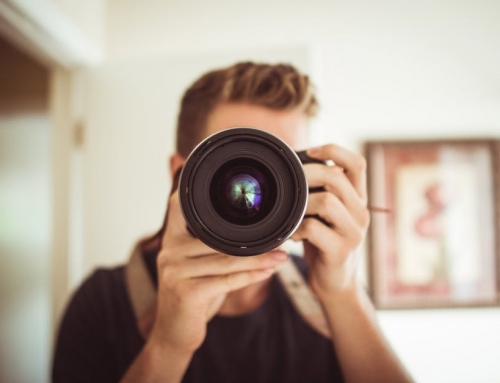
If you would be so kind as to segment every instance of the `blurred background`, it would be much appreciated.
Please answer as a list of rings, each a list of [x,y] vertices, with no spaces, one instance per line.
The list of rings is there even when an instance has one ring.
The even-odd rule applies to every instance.
[[[124,263],[136,239],[157,229],[162,222],[169,185],[167,160],[174,147],[174,128],[181,92],[206,70],[243,60],[290,62],[309,74],[317,86],[322,109],[312,129],[312,143],[331,141],[359,151],[366,140],[489,137],[500,137],[500,2],[496,0],[375,1],[361,0],[262,1],[126,0],[0,0],[0,382],[48,382],[55,331],[70,294],[94,268]],[[499,346],[500,342],[500,310],[496,308],[378,311],[384,332],[407,368],[419,382],[500,382]]]

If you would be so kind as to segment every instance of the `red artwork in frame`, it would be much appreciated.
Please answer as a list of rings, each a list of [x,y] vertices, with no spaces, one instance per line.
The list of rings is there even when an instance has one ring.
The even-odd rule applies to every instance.
[[[370,290],[375,305],[379,308],[453,307],[498,305],[498,247],[497,227],[499,218],[498,189],[498,142],[491,140],[454,141],[368,142],[365,147],[368,164],[368,180],[370,205],[388,207],[392,212],[388,214],[374,214],[370,225],[368,258]]]

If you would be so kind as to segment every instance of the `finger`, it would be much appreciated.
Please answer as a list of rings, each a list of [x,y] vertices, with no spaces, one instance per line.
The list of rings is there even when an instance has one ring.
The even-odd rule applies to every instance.
[[[166,230],[162,239],[162,247],[164,247],[167,241],[172,238],[179,237],[192,237],[187,228],[186,223],[182,214],[178,193],[174,192],[169,198],[168,203],[168,213]]]
[[[184,263],[179,273],[179,278],[194,278],[207,276],[222,275],[239,272],[265,269],[278,266],[287,261],[288,257],[287,253],[274,251],[260,255],[248,257],[237,257],[224,254],[213,255],[202,258],[191,259]]]
[[[161,267],[166,263],[171,262],[178,262],[190,258],[201,258],[212,255],[220,255],[220,253],[211,248],[198,239],[191,237],[178,237],[169,242],[166,243],[159,253],[157,259],[158,266]]]
[[[191,283],[196,283],[203,295],[207,298],[214,297],[231,292],[264,280],[270,277],[275,272],[275,268],[269,268],[267,269],[246,271],[217,276],[205,277],[193,279],[192,278]]]
[[[329,228],[316,219],[312,218],[305,218],[291,238],[295,241],[302,241],[306,240],[320,250],[320,253],[337,254],[341,254],[345,252],[343,249],[354,246],[351,244],[346,242],[346,239],[339,233]]]
[[[307,150],[308,155],[313,158],[324,161],[332,160],[337,165],[343,168],[348,178],[353,185],[359,196],[365,200],[367,196],[366,181],[366,161],[364,157],[338,145],[332,144],[325,145]]]
[[[327,192],[323,192],[319,193],[315,193],[310,195],[306,211],[306,215],[318,215],[333,227],[329,230],[335,230],[344,237],[350,238],[352,232],[358,230],[358,225],[338,197],[331,193]]]
[[[304,167],[309,186],[314,188],[318,187],[322,187],[328,192],[330,192],[337,196],[347,209],[354,217],[354,219],[364,225],[367,216],[366,203],[358,194],[354,187],[340,167],[336,166],[326,166],[319,164],[312,164]]]
[[[186,253],[178,251],[178,249],[173,247],[162,249],[158,255],[157,260],[158,280],[167,286],[171,286],[182,280],[188,280],[190,275],[187,269],[186,264],[192,259],[199,260],[203,260],[220,257],[221,253],[217,253],[212,249],[208,249],[212,252],[201,254],[198,247],[198,250],[193,246],[191,248],[193,256],[189,257]],[[192,242],[200,242],[202,241],[196,240]]]

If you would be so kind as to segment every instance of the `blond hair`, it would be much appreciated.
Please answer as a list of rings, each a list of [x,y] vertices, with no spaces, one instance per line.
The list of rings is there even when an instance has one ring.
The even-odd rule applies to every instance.
[[[241,62],[229,67],[208,72],[192,84],[186,91],[182,99],[177,125],[177,133],[176,148],[177,152],[186,157],[203,137],[206,124],[209,115],[217,105],[224,103],[246,103],[265,107],[275,110],[301,110],[309,117],[316,115],[318,103],[314,93],[314,88],[309,78],[290,65],[286,64],[264,64],[249,62]]]

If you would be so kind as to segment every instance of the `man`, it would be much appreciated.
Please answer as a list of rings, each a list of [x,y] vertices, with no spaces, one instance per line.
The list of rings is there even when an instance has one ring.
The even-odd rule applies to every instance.
[[[376,323],[374,311],[357,277],[358,256],[356,250],[364,238],[369,223],[364,158],[336,145],[331,144],[308,150],[309,156],[322,161],[333,161],[336,165],[310,164],[303,167],[310,187],[323,187],[326,191],[309,195],[306,215],[318,215],[323,219],[305,218],[291,239],[304,242],[305,260],[293,256],[319,300],[327,317],[331,338],[326,338],[313,330],[302,320],[288,300],[274,274],[276,268],[288,260],[290,256],[280,249],[252,257],[236,257],[218,253],[188,233],[180,209],[178,195],[175,191],[170,196],[164,225],[156,235],[140,242],[137,249],[146,263],[157,290],[155,309],[143,337],[136,322],[125,286],[124,268],[96,271],[75,294],[62,323],[55,355],[53,378],[55,382],[302,382],[406,382],[411,381],[385,341]],[[316,113],[317,103],[310,80],[291,66],[242,63],[205,74],[187,90],[182,100],[177,129],[177,151],[170,157],[170,169],[173,179],[196,144],[206,136],[230,127],[250,126],[265,130],[281,138],[297,151],[306,143],[308,121]]]

